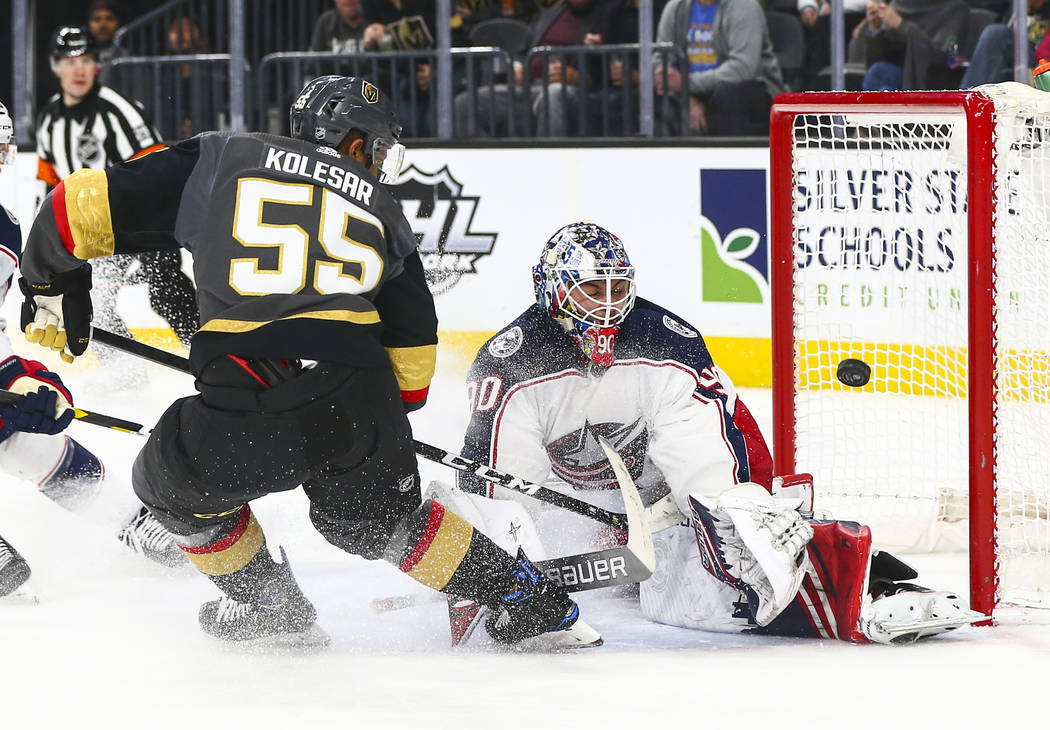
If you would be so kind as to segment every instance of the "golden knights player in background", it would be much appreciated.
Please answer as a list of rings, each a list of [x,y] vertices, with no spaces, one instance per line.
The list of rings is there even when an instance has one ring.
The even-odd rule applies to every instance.
[[[578,608],[565,591],[540,574],[522,553],[513,558],[440,503],[422,500],[407,411],[423,405],[434,369],[437,320],[412,231],[398,204],[380,183],[394,180],[402,164],[401,128],[389,100],[371,82],[329,75],[309,82],[291,107],[292,139],[261,134],[205,133],[163,151],[105,170],[86,170],[70,176],[50,195],[34,223],[23,260],[23,325],[29,339],[74,356],[83,353],[90,339],[89,258],[155,250],[176,241],[192,253],[203,325],[192,340],[191,363],[199,395],[178,400],[165,412],[133,466],[134,490],[151,512],[172,532],[186,556],[226,594],[201,606],[199,619],[205,632],[225,640],[313,644],[327,640],[285,560],[275,563],[248,502],[269,493],[305,487],[313,524],[327,540],[349,553],[387,561],[428,587],[476,599],[491,608],[489,632],[498,641],[513,643],[551,631],[577,645],[598,644],[601,637],[579,620]]]

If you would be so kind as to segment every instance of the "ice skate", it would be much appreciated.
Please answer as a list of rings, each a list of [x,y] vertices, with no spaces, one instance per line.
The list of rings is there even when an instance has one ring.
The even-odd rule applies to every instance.
[[[315,624],[316,610],[299,588],[291,572],[285,555],[282,549],[282,563],[264,585],[255,601],[241,602],[226,596],[204,603],[199,611],[199,622],[205,632],[219,639],[245,646],[266,646],[292,648],[317,648],[328,644],[330,636]]]
[[[160,564],[169,567],[178,567],[186,562],[185,555],[178,547],[171,535],[146,508],[142,507],[117,534],[118,539],[131,550]]]
[[[23,557],[8,543],[0,536],[0,598],[14,593],[27,581],[31,574],[31,569]]]
[[[893,585],[894,591],[880,596],[864,606],[860,620],[861,630],[867,639],[875,643],[890,644],[902,644],[933,636],[986,619],[984,615],[965,607],[962,600],[954,593],[932,591],[912,584],[901,583]]]
[[[561,586],[555,584],[539,571],[519,548],[516,565],[508,575],[509,583],[484,619],[485,628],[491,638],[502,644],[510,644],[521,649],[568,649],[594,647],[603,644],[601,635],[580,619],[578,606]]]

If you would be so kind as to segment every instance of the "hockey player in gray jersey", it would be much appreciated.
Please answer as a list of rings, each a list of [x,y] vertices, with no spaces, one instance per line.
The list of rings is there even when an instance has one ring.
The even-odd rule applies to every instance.
[[[292,139],[261,134],[208,133],[113,169],[76,172],[57,187],[38,215],[28,241],[21,285],[26,296],[23,319],[29,339],[76,356],[84,351],[90,339],[87,297],[89,258],[155,249],[176,241],[192,253],[203,325],[193,339],[190,358],[199,395],[176,401],[161,418],[132,468],[136,494],[172,533],[186,555],[225,595],[202,606],[199,617],[203,630],[223,640],[318,644],[327,640],[286,562],[274,562],[249,502],[267,494],[304,486],[314,526],[326,539],[349,553],[388,561],[425,586],[474,598],[492,609],[491,634],[509,644],[549,633],[583,637],[578,643],[598,644],[600,636],[580,621],[578,608],[562,588],[538,573],[524,554],[509,555],[439,502],[422,500],[407,411],[424,405],[435,363],[437,320],[414,237],[403,212],[381,182],[396,178],[401,165],[400,126],[387,97],[366,80],[328,75],[309,82],[291,108]]]
[[[954,594],[929,591],[909,583],[916,573],[886,553],[873,552],[869,528],[852,522],[812,519],[812,479],[803,474],[774,479],[769,451],[756,423],[725,372],[715,364],[699,331],[673,313],[636,296],[633,267],[620,239],[593,223],[573,223],[558,230],[547,242],[532,275],[537,302],[482,346],[467,378],[471,414],[463,454],[538,484],[552,476],[576,489],[607,490],[614,475],[597,439],[606,437],[623,457],[647,504],[671,495],[681,525],[659,530],[653,537],[658,561],[652,577],[639,586],[642,612],[655,621],[697,629],[756,632],[858,641],[901,642],[939,633],[983,617],[968,611]],[[470,474],[459,482],[466,493],[495,496],[499,487]],[[516,535],[525,540],[529,516],[518,513]],[[483,514],[485,500],[455,491]],[[493,535],[505,532],[497,523],[485,525]],[[533,547],[544,535],[528,537]]]

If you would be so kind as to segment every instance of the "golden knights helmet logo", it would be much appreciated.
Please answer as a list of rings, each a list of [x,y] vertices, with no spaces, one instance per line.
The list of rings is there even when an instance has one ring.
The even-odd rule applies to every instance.
[[[368,81],[362,81],[362,96],[367,103],[374,104],[379,100],[379,89]]]
[[[400,175],[395,194],[415,235],[430,291],[436,295],[446,292],[458,283],[464,274],[477,273],[475,264],[481,257],[492,253],[497,234],[471,230],[474,217],[481,197],[465,195],[462,184],[453,178],[447,166],[433,173],[427,173],[410,164]]]

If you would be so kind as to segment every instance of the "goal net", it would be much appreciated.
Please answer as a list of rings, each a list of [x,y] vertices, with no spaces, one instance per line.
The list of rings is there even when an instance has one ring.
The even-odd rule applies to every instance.
[[[777,473],[813,472],[820,509],[871,525],[876,545],[899,550],[969,549],[971,567],[971,606],[989,613],[998,602],[1050,605],[1050,420],[1050,94],[1010,82],[966,92],[812,93],[780,96],[774,108],[771,132],[772,265],[775,455]],[[869,382],[848,388],[835,377],[838,364],[852,357],[871,367]]]

